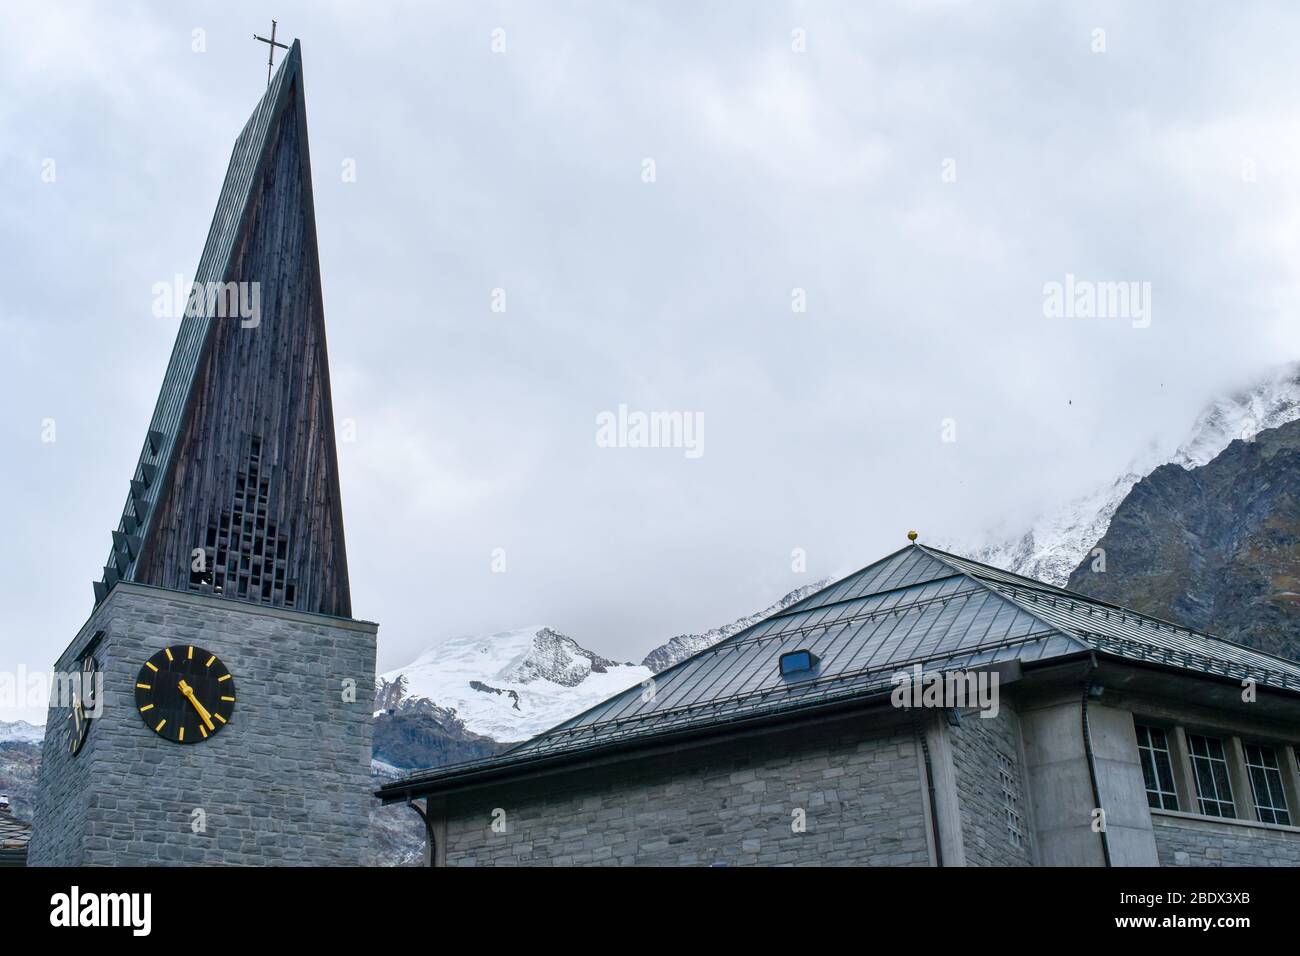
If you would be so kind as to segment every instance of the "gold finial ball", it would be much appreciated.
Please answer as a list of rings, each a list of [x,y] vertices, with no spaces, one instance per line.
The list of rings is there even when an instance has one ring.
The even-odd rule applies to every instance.
[[[918,537],[918,533],[914,530],[908,532],[907,537],[910,541],[915,542]]]

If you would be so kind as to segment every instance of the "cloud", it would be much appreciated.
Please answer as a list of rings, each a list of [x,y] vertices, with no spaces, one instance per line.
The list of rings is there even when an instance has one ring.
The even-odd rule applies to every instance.
[[[1036,510],[1109,480],[1152,440],[1182,433],[1208,398],[1298,352],[1294,90],[1300,77],[1286,28],[1300,11],[1184,10],[1177,4],[998,7],[982,4],[640,6],[410,5],[392,12],[285,1],[280,32],[301,37],[336,414],[356,421],[357,441],[340,447],[354,607],[381,624],[381,666],[394,667],[437,639],[543,620],[615,659],[636,658],[657,641],[744,615],[813,577],[858,566],[898,546],[911,526],[932,540],[1027,522]],[[265,84],[264,10],[250,2],[200,9],[21,3],[0,11],[0,256],[8,280],[0,317],[7,450],[0,491],[27,506],[11,516],[0,579],[16,627],[0,635],[0,666],[47,666],[81,623],[175,334],[148,314],[151,284],[195,268],[233,140]],[[1045,319],[1041,288],[1065,276],[1152,282],[1152,327]],[[618,406],[702,413],[708,442],[698,461],[670,449],[597,449],[593,416]],[[33,440],[48,415],[60,420],[56,451]],[[808,575],[790,572],[791,548],[808,550]],[[511,570],[493,575],[488,555],[505,546]],[[58,183],[39,181],[45,157],[58,159]],[[1090,52],[1091,29],[1107,29],[1107,52]],[[941,443],[941,422],[952,418],[959,441]],[[807,53],[790,49],[793,29],[806,30]],[[656,159],[657,181],[641,181],[644,158]],[[206,53],[192,51],[193,30],[206,30]],[[489,307],[496,288],[508,295],[504,314]],[[496,28],[506,30],[506,53],[489,46]],[[1256,180],[1242,182],[1242,158],[1255,161]],[[356,183],[341,180],[343,161],[356,162]]]

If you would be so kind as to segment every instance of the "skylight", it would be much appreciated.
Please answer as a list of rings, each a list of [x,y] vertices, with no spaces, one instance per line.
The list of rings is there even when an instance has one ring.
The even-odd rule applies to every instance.
[[[781,655],[779,659],[780,672],[782,676],[794,676],[812,671],[820,659],[808,649],[799,649]]]

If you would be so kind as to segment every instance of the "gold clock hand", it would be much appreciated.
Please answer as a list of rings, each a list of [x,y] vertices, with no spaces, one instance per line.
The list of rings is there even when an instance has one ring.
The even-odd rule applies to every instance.
[[[193,705],[211,730],[212,726],[210,716],[205,707],[198,701],[192,690],[188,696]]]
[[[216,730],[209,714],[203,706],[197,699],[191,686],[184,679],[180,679],[179,686],[181,691],[194,707],[206,725],[209,730]]]
[[[188,696],[191,702],[198,712],[209,730],[214,730],[215,726],[212,722],[210,714],[202,704],[197,699],[192,690]]]

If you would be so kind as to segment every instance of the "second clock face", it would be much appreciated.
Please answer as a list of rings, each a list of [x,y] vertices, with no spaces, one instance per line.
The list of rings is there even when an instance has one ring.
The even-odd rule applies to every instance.
[[[94,698],[96,692],[97,662],[92,656],[82,660],[80,676],[81,680],[79,693],[74,694],[69,719],[69,752],[75,757],[80,752],[85,743],[93,719],[91,715],[95,709]]]
[[[194,645],[174,645],[159,651],[144,664],[136,678],[136,703],[141,717],[147,726],[164,739],[181,744],[193,744],[206,740],[224,728],[231,718],[236,700],[234,681],[229,671],[216,655]]]

